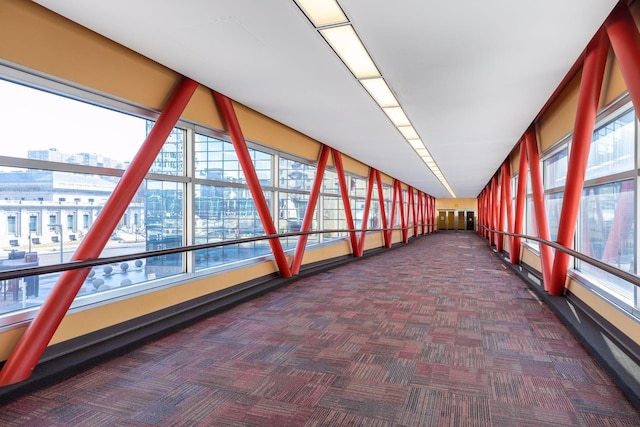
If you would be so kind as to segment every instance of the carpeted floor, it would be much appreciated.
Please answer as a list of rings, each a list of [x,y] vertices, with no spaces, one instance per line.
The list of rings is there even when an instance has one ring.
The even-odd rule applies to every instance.
[[[64,381],[0,407],[0,426],[437,426],[640,426],[640,415],[606,374],[557,319],[489,249],[483,239],[471,233],[435,233],[403,247],[308,278],[254,300]]]

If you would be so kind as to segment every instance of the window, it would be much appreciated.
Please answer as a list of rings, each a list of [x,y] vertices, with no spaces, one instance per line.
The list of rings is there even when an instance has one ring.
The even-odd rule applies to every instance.
[[[7,219],[7,233],[15,235],[16,233],[16,217],[14,216],[8,216]]]
[[[75,220],[74,215],[67,215],[67,224],[66,226],[67,230],[72,231],[75,229]]]
[[[29,218],[29,232],[33,233],[37,232],[38,228],[37,226],[38,224],[38,216],[36,215],[30,215]]]

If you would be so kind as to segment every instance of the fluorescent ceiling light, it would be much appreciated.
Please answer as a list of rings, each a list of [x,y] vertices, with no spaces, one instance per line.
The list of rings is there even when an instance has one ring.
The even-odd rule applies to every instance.
[[[319,27],[336,24],[344,23],[348,22],[347,18],[338,4],[335,0],[296,0],[298,4],[310,20],[311,20],[315,27]]]
[[[398,126],[398,128],[403,135],[406,139],[414,139],[419,138],[417,133],[413,127],[411,126]]]
[[[380,76],[379,72],[355,31],[351,25],[343,25],[343,26],[321,29],[319,31],[345,64],[358,79],[372,77]]]
[[[374,78],[372,79],[368,79],[360,80],[361,83],[373,98],[380,107],[390,107],[399,106],[398,102],[386,83],[383,78]]]
[[[410,122],[408,118],[404,112],[401,107],[385,107],[383,109],[395,126],[409,126]]]
[[[413,148],[425,148],[424,145],[420,139],[408,139],[408,141]]]

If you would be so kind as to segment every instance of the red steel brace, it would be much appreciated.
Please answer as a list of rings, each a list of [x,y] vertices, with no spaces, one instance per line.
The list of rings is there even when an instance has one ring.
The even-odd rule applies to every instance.
[[[606,40],[606,33],[601,30],[587,47],[581,80],[580,90],[570,154],[568,164],[567,176],[558,229],[557,243],[568,248],[572,248],[589,153],[593,134],[600,95],[609,46]],[[570,256],[564,252],[556,251],[548,293],[552,295],[563,295]]]
[[[264,229],[267,235],[275,235],[277,233],[269,207],[267,203],[251,158],[231,100],[227,97],[217,92],[213,91],[214,97],[222,115],[223,120],[230,135],[239,162],[242,169],[259,216]],[[286,278],[291,276],[291,272],[280,240],[276,238],[271,238],[269,242],[273,255],[281,276]]]
[[[166,140],[188,103],[198,84],[192,80],[184,79],[167,104],[147,137],[108,199],[96,220],[78,247],[71,259],[72,261],[98,258],[163,146]],[[26,329],[0,372],[0,385],[4,386],[24,380],[30,376],[36,365],[59,326],[91,269],[86,269],[64,271],[52,291],[42,305],[36,316]]]
[[[516,201],[514,229],[514,234],[523,234],[523,227],[526,203],[527,177],[528,162],[527,161],[526,148],[524,139],[520,141],[520,154],[518,174],[518,184],[516,197]],[[521,246],[521,238],[515,237],[511,240],[510,259],[511,264],[519,264]]]
[[[640,34],[627,5],[623,2],[619,2],[608,19],[605,24],[607,33],[612,47],[621,70],[622,75],[630,94],[631,99],[636,111],[640,111]]]
[[[538,236],[542,239],[546,240],[550,240],[550,235],[544,199],[544,191],[537,140],[534,127],[532,125],[525,133],[523,144],[525,145],[529,167],[531,182],[533,202],[535,214],[535,222]],[[544,244],[540,244],[539,248],[544,290],[548,290],[551,279],[551,275],[553,260],[552,248]]]
[[[381,222],[381,228],[386,229],[388,225],[387,223],[385,203],[384,196],[384,192],[383,185],[381,179],[381,175],[379,171],[374,169],[375,173],[376,180],[378,185],[378,195],[380,208]],[[389,248],[391,246],[389,237],[387,231],[383,231],[383,236],[385,247]]]
[[[340,190],[348,229],[353,230],[355,229],[351,208],[350,206],[349,193],[346,182],[342,160],[342,154],[333,148],[332,151],[334,162],[338,176]],[[352,250],[352,254],[356,257],[358,256],[358,245],[356,233],[355,231],[350,231],[349,234]]]
[[[327,146],[323,145],[320,154],[313,186],[309,198],[304,218],[301,227],[301,232],[306,232],[310,230],[313,222],[313,217],[321,189],[325,169],[331,149]],[[291,264],[291,273],[296,276],[299,273],[306,245],[308,238],[307,234],[299,236],[299,237]]]

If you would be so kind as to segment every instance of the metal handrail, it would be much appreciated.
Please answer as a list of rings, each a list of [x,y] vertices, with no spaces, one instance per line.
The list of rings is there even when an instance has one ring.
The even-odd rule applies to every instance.
[[[368,229],[340,229],[320,230],[301,232],[284,233],[227,240],[220,242],[183,246],[172,248],[100,258],[74,261],[58,264],[52,264],[44,266],[27,267],[8,271],[0,272],[0,281],[13,279],[37,275],[55,273],[70,270],[92,267],[114,263],[174,254],[226,246],[235,244],[306,235],[318,234],[341,233],[351,233],[397,231],[408,230],[418,227],[435,225],[435,223],[425,223],[412,225],[405,227]]]
[[[489,232],[501,234],[535,241],[550,246],[567,254],[590,264],[615,276],[633,284],[638,287],[640,287],[640,277],[627,272],[589,256],[566,247],[556,242],[549,241],[538,237],[495,230],[491,229],[484,225],[479,226],[484,228]]]

